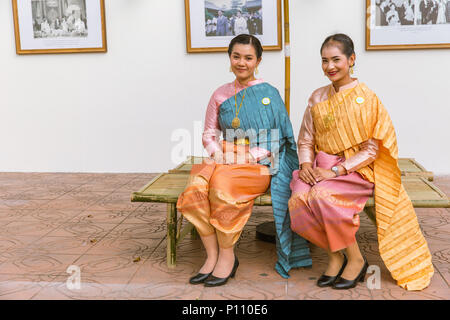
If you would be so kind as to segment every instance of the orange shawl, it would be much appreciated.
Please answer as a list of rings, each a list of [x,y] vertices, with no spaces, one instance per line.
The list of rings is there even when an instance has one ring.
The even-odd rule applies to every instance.
[[[401,182],[401,172],[398,166],[398,149],[395,131],[389,114],[376,95],[365,84],[361,83],[354,88],[339,92],[325,101],[318,103],[311,108],[316,134],[316,149],[331,154],[343,153],[346,159],[352,156],[359,151],[358,145],[371,138],[379,140],[379,155],[373,163],[358,170],[364,178],[375,184],[374,194],[377,230],[380,256],[398,285],[408,290],[422,290],[428,286],[434,271],[431,259],[431,255],[426,241],[421,232],[413,206]]]

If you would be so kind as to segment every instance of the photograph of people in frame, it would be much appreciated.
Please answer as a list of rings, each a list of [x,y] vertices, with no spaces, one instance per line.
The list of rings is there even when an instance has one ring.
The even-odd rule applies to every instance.
[[[366,29],[366,50],[396,50],[450,48],[450,0],[366,0],[366,16],[367,20]]]
[[[205,26],[206,36],[209,37],[235,36],[240,34],[263,35],[262,12],[262,0],[205,0]]]
[[[420,25],[431,25],[446,24],[450,23],[450,0],[376,0],[375,2],[376,26],[397,26]]]
[[[34,38],[47,38],[70,37],[82,37],[86,38],[88,35],[88,29],[86,9],[86,0],[32,0],[31,5],[32,13]]]
[[[15,35],[16,53],[20,55],[34,54],[63,53],[90,53],[107,52],[106,26],[105,11],[105,0],[12,0],[12,5]]]

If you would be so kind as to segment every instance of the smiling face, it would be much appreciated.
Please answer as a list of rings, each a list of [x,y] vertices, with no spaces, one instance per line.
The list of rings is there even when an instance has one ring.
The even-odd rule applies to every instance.
[[[348,58],[341,50],[339,46],[332,43],[323,48],[322,53],[322,68],[325,74],[332,82],[337,84],[346,82],[351,80],[349,71],[350,67],[354,65],[355,59],[355,55],[353,54]]]
[[[254,72],[256,68],[259,64],[262,59],[257,57],[255,48],[250,44],[243,44],[237,43],[233,46],[230,58],[230,62],[232,70],[239,82],[246,83],[254,79]]]

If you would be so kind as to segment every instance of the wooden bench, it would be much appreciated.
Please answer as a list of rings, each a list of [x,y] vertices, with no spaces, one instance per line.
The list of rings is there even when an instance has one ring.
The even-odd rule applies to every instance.
[[[188,157],[188,159],[167,173],[160,173],[138,191],[131,194],[131,202],[146,202],[167,203],[167,263],[168,267],[176,267],[176,245],[190,232],[195,236],[195,228],[189,223],[182,229],[182,216],[178,220],[176,205],[179,195],[183,192],[189,177],[192,164],[202,162],[203,158],[199,157]],[[444,193],[431,182],[433,179],[433,173],[427,171],[413,159],[403,158],[399,160],[399,165],[402,172],[402,182],[415,208],[435,208],[450,207],[450,202]],[[269,192],[255,199],[254,205],[259,206],[271,206],[271,198]],[[372,196],[367,202],[364,211],[375,224],[374,201]]]

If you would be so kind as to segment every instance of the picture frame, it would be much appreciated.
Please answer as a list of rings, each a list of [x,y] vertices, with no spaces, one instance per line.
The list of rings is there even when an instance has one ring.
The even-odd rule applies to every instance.
[[[106,28],[105,13],[105,4],[104,0],[12,0],[16,49],[17,55],[36,54],[43,54],[107,52]]]
[[[216,52],[226,52],[228,48],[229,43],[234,36],[241,33],[247,33],[255,35],[260,40],[264,50],[271,51],[282,50],[282,22],[281,0],[185,0],[186,36],[186,47],[188,53]]]
[[[366,50],[393,50],[450,48],[450,0],[366,0]]]

